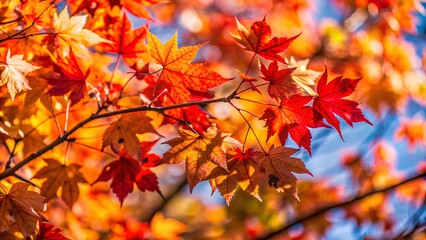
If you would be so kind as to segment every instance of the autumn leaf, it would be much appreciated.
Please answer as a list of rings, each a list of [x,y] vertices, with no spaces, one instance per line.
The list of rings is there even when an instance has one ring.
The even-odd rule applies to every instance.
[[[42,185],[41,190],[41,195],[45,197],[49,200],[57,196],[57,192],[61,187],[61,198],[71,209],[74,204],[78,199],[79,193],[78,183],[88,183],[80,171],[81,166],[76,164],[65,165],[54,159],[43,159],[48,165],[39,170],[33,178],[39,179],[48,178]]]
[[[281,144],[285,144],[289,134],[294,141],[300,146],[303,147],[311,154],[311,141],[312,137],[309,129],[307,128],[328,127],[322,120],[322,116],[311,107],[306,105],[311,101],[312,97],[308,96],[294,95],[289,98],[285,97],[282,98],[280,105],[267,108],[264,113],[260,118],[260,120],[266,120],[265,127],[268,127],[267,140],[268,141],[270,137],[277,133],[280,140]]]
[[[157,176],[150,168],[157,166],[160,161],[160,156],[149,152],[156,143],[156,141],[153,142],[141,142],[139,146],[141,154],[139,160],[135,159],[125,151],[121,151],[118,159],[105,166],[97,180],[93,184],[102,181],[108,181],[112,179],[111,187],[113,191],[117,196],[122,204],[125,198],[129,193],[133,192],[135,183],[140,191],[156,191],[161,195],[158,184],[158,180]]]
[[[231,34],[236,41],[243,46],[248,50],[260,55],[266,59],[275,61],[284,62],[284,59],[278,54],[284,51],[288,48],[292,41],[296,39],[300,34],[297,35],[290,38],[282,37],[275,37],[271,38],[271,29],[264,18],[262,21],[257,21],[251,25],[250,32],[236,19],[238,30],[238,34]]]
[[[26,237],[30,237],[35,232],[37,223],[38,221],[44,218],[37,212],[44,211],[44,200],[46,199],[35,192],[27,190],[30,185],[28,183],[18,182],[13,184],[8,194],[0,193],[0,215],[2,216],[0,219],[0,232],[8,231],[14,223],[17,225],[20,232]]]
[[[187,227],[186,225],[176,220],[169,218],[164,218],[163,214],[161,213],[156,213],[153,217],[150,224],[150,229],[154,239],[166,239],[175,240],[182,239],[178,237],[178,235],[186,231]]]
[[[59,58],[57,61],[57,72],[59,72],[59,76],[48,78],[48,83],[53,87],[47,92],[53,96],[60,96],[64,95],[69,92],[70,94],[69,98],[71,102],[71,106],[79,102],[87,93],[86,80],[90,72],[90,68],[84,73],[77,61],[73,52],[71,49],[67,58]]]
[[[114,23],[107,31],[107,38],[113,42],[111,43],[102,43],[101,46],[105,47],[106,51],[119,54],[123,57],[124,60],[131,68],[135,63],[136,58],[142,54],[148,55],[147,49],[145,43],[147,35],[147,30],[146,26],[142,26],[134,30],[130,21],[125,12],[119,20]]]
[[[295,68],[289,68],[279,69],[277,61],[273,61],[268,65],[268,69],[261,61],[259,65],[261,71],[263,75],[263,79],[269,82],[267,90],[271,98],[278,99],[282,98],[284,96],[288,97],[293,94],[297,93],[297,87],[291,79],[290,76],[294,72]]]
[[[120,0],[120,5],[121,5],[126,9],[133,14],[138,17],[144,18],[149,20],[154,21],[149,12],[145,7],[145,6],[149,6],[160,2],[162,1],[154,0]]]
[[[256,152],[256,159],[259,159],[259,169],[265,176],[268,180],[269,186],[275,188],[279,192],[285,192],[293,196],[299,200],[297,193],[296,185],[297,179],[292,173],[304,174],[303,173],[311,175],[310,171],[306,169],[305,165],[301,159],[297,158],[291,156],[296,153],[298,149],[289,148],[282,146],[277,147],[271,146],[268,153],[260,152]]]
[[[86,23],[87,17],[89,15],[80,15],[70,16],[68,12],[68,8],[66,6],[59,15],[55,12],[53,16],[52,25],[52,32],[55,33],[55,45],[57,48],[57,53],[62,57],[67,57],[69,54],[71,49],[73,49],[75,55],[80,58],[86,59],[91,55],[87,48],[88,46],[92,46],[102,42],[109,42],[109,41],[98,36],[98,35],[87,29],[83,29]]]
[[[296,85],[297,85],[299,89],[298,93],[302,95],[306,95],[315,96],[317,94],[314,89],[315,83],[316,85],[315,81],[321,74],[322,73],[312,70],[308,69],[307,66],[309,62],[309,59],[307,59],[296,61],[292,56],[288,61],[286,58],[286,64],[287,62],[289,68],[295,68],[291,75],[291,78]]]
[[[148,31],[148,50],[154,61],[162,66],[162,70],[157,84],[168,89],[171,97],[176,103],[181,103],[189,101],[191,96],[190,90],[205,92],[209,89],[217,86],[231,79],[225,78],[219,74],[206,68],[205,64],[191,64],[195,57],[201,45],[178,48],[177,41],[177,33],[167,42],[163,45],[157,37]]]
[[[396,129],[395,137],[400,140],[404,138],[408,141],[408,144],[411,150],[413,150],[418,146],[426,146],[426,121],[423,119],[418,117],[408,120],[407,119],[401,122],[397,130]]]
[[[133,191],[135,179],[140,169],[140,166],[137,160],[132,159],[130,156],[122,155],[119,159],[112,162],[106,166],[105,166],[97,180],[93,184],[101,181],[106,182],[113,178],[111,186],[112,192],[116,194],[120,201],[121,205],[126,196]]]
[[[202,135],[200,135],[191,131],[180,128],[178,129],[179,137],[170,140],[164,143],[173,147],[165,153],[161,163],[176,164],[185,161],[186,165],[187,180],[192,193],[193,188],[209,174],[210,170],[209,164],[214,164],[226,170],[227,170],[226,159],[226,150],[236,148],[241,144],[229,136],[231,135],[229,134],[218,132],[216,125],[212,124]]]
[[[256,158],[254,154],[254,150],[250,148],[243,152],[239,149],[236,149],[232,155],[229,155],[227,161],[228,171],[218,166],[214,168],[211,172],[205,179],[214,181],[214,187],[218,189],[220,193],[225,199],[227,204],[229,205],[238,185],[244,190],[261,201],[260,197],[258,193],[259,187],[259,177],[257,169],[258,167],[258,158]]]
[[[352,127],[354,122],[365,122],[371,125],[373,124],[366,119],[362,112],[358,107],[359,103],[349,100],[343,98],[352,94],[355,90],[356,86],[360,79],[354,79],[338,77],[327,83],[327,68],[320,78],[317,87],[318,96],[314,98],[313,108],[322,114],[329,124],[331,124],[338,132],[341,138],[343,139],[340,128],[340,121],[336,118],[335,113],[344,120]]]
[[[136,134],[151,133],[157,133],[157,132],[150,122],[152,120],[150,117],[146,116],[145,112],[133,112],[135,113],[123,114],[120,119],[112,123],[105,131],[103,136],[103,140],[102,149],[110,145],[118,145],[122,144],[128,153],[138,158],[141,156],[140,142],[136,135]]]
[[[70,238],[66,237],[61,233],[62,231],[61,229],[57,228],[53,225],[49,223],[45,222],[39,222],[39,231],[36,237],[35,236],[35,240],[70,240]]]
[[[1,86],[7,83],[7,87],[13,101],[16,94],[20,91],[27,89],[27,90],[31,89],[29,85],[27,80],[24,75],[40,68],[29,63],[23,60],[23,55],[16,55],[10,56],[10,49],[8,49],[6,58],[5,62],[0,61],[0,66],[5,68],[2,73],[0,77],[0,86]]]
[[[247,75],[243,73],[238,70],[236,71],[238,72],[240,76],[243,81],[249,84],[252,90],[257,92],[260,93],[260,91],[254,84],[255,81],[257,81],[257,79],[253,77]]]

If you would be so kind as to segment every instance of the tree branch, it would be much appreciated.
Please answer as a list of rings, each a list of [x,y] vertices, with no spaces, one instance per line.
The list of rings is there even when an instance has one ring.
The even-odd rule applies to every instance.
[[[316,217],[327,212],[328,211],[337,208],[344,207],[353,203],[361,200],[372,195],[379,193],[383,193],[394,189],[409,182],[422,178],[426,177],[426,172],[417,175],[406,179],[400,182],[382,189],[370,191],[370,192],[360,195],[348,200],[335,204],[322,208],[311,213],[305,216],[303,216],[286,225],[275,231],[271,232],[263,237],[257,238],[257,240],[264,240],[269,239],[282,233],[288,230],[294,226]]]
[[[75,125],[73,128],[66,132],[48,145],[36,152],[30,155],[12,167],[7,169],[0,174],[0,180],[13,175],[18,170],[33,160],[39,157],[56,146],[67,140],[69,136],[82,127],[86,124],[94,120],[122,114],[143,111],[153,111],[161,113],[167,110],[180,108],[197,105],[203,105],[218,102],[228,102],[235,96],[231,95],[232,96],[226,97],[213,99],[200,101],[196,101],[173,105],[161,107],[144,106],[124,109],[117,110],[112,112],[100,113],[101,109],[97,112],[93,114],[89,117]]]

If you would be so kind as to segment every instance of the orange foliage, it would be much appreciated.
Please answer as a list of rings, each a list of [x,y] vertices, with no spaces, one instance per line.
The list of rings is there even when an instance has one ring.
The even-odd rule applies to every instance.
[[[425,199],[424,176],[424,152],[426,144],[425,102],[426,92],[425,56],[420,57],[421,47],[416,45],[421,36],[416,31],[417,18],[411,13],[425,11],[419,1],[373,0],[331,0],[326,3],[305,0],[289,1],[261,0],[216,1],[104,0],[35,1],[0,0],[0,214],[0,239],[243,239],[276,236],[287,239],[326,239],[340,220],[355,219],[358,229],[373,223],[382,238],[394,238],[401,226],[394,222],[396,204],[409,204],[411,210],[421,211]],[[207,203],[206,197],[198,197],[208,184],[224,198]],[[333,146],[340,135],[351,148],[338,163],[340,149]],[[339,18],[317,18],[319,11],[333,11],[332,5],[337,6]],[[407,140],[410,151],[406,151],[391,138]],[[345,214],[330,212],[336,208],[344,209]],[[187,185],[192,196],[180,191]],[[396,188],[397,200],[388,193]],[[413,176],[406,174],[417,166]],[[399,236],[416,230],[406,229]]]

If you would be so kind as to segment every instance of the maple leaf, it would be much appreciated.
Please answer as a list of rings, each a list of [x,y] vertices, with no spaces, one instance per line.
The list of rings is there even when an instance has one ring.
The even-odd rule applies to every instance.
[[[308,69],[307,66],[309,62],[309,59],[301,60],[297,61],[292,57],[291,56],[289,60],[286,59],[286,62],[290,68],[295,68],[295,69],[291,75],[291,78],[298,87],[299,89],[298,93],[302,95],[307,95],[316,96],[317,94],[314,89],[315,84],[315,80],[321,75],[321,73],[313,70]]]
[[[319,80],[317,87],[318,96],[314,98],[313,108],[322,114],[329,124],[331,124],[338,132],[341,138],[343,139],[340,128],[340,122],[334,114],[336,114],[344,120],[352,127],[354,122],[365,122],[371,125],[373,124],[366,119],[362,112],[358,107],[359,103],[349,100],[343,98],[352,94],[355,90],[356,86],[360,79],[354,79],[338,77],[327,83],[327,67]]]
[[[39,222],[39,231],[36,237],[35,236],[35,240],[70,240],[70,238],[66,237],[61,233],[63,231],[62,230],[49,223],[45,222]]]
[[[189,101],[191,95],[189,90],[205,92],[209,89],[219,85],[231,79],[229,78],[224,78],[219,74],[206,68],[205,64],[191,64],[195,57],[197,52],[201,45],[178,48],[177,39],[177,33],[175,33],[171,39],[163,45],[157,37],[148,31],[148,51],[155,62],[156,62],[162,66],[162,71],[158,80],[158,85],[163,86],[169,90],[171,98],[177,103],[181,103]]]
[[[262,21],[257,21],[251,25],[250,32],[236,19],[238,30],[238,35],[230,33],[236,41],[243,46],[248,50],[260,55],[266,59],[275,61],[284,62],[284,59],[278,54],[284,51],[288,48],[292,41],[296,39],[300,34],[289,38],[283,37],[275,37],[271,38],[271,29],[264,18]]]
[[[304,147],[311,155],[311,141],[312,137],[308,127],[314,128],[321,127],[328,127],[322,120],[322,116],[310,106],[304,106],[311,101],[312,97],[308,96],[294,95],[288,98],[284,97],[282,98],[279,106],[267,108],[264,113],[260,118],[260,120],[266,120],[265,127],[268,127],[267,140],[268,141],[270,137],[277,133],[281,143],[284,145],[290,133],[291,137],[298,145]]]
[[[0,86],[1,86],[7,83],[7,87],[13,102],[15,96],[19,91],[27,89],[31,89],[29,85],[27,80],[24,75],[40,68],[29,63],[23,60],[23,55],[16,55],[10,56],[10,49],[8,49],[6,58],[5,62],[0,61],[0,66],[5,68],[2,73],[0,77]]]
[[[15,222],[20,232],[26,237],[30,236],[34,233],[36,229],[37,221],[43,219],[39,212],[44,210],[44,203],[45,198],[41,196],[37,193],[26,189],[30,186],[28,183],[18,182],[13,184],[11,188],[7,194],[0,193],[0,213],[2,217],[0,219],[0,232],[8,231]]]
[[[270,96],[275,99],[279,99],[284,96],[288,97],[293,94],[297,92],[297,86],[291,81],[290,77],[293,72],[296,68],[287,68],[279,70],[277,61],[273,61],[268,65],[268,69],[263,63],[260,62],[260,69],[263,75],[264,75],[263,79],[269,82],[267,89]]]
[[[220,167],[214,168],[211,172],[205,179],[212,179],[214,182],[214,186],[218,189],[220,193],[225,199],[228,206],[236,190],[237,184],[245,191],[249,193],[261,201],[260,197],[258,193],[259,185],[259,177],[257,169],[258,167],[258,159],[255,157],[253,149],[248,149],[244,152],[241,151],[241,149],[236,149],[234,154],[229,156],[227,162],[228,167],[228,171]]]
[[[114,53],[120,54],[129,66],[133,67],[132,66],[135,62],[136,58],[140,55],[146,53],[147,55],[147,51],[145,42],[147,34],[147,30],[146,26],[142,26],[136,29],[132,29],[131,21],[128,18],[126,13],[124,13],[119,20],[114,23],[107,31],[107,38],[113,42],[111,43],[104,43],[100,44],[106,49],[104,50]]]
[[[134,185],[135,180],[140,168],[138,161],[131,158],[130,156],[123,155],[117,160],[112,162],[106,166],[105,166],[97,180],[92,184],[94,184],[100,181],[108,181],[111,179],[113,179],[111,186],[113,193],[115,193],[119,199],[122,206],[123,201],[127,195],[133,191]]]
[[[212,124],[202,135],[200,135],[191,131],[180,128],[178,129],[179,137],[170,140],[164,143],[173,147],[165,153],[161,163],[176,164],[185,161],[186,167],[187,178],[191,193],[195,186],[209,174],[210,170],[210,164],[215,164],[224,169],[227,170],[226,159],[226,150],[239,147],[241,144],[229,136],[229,134],[218,132],[216,125]]]
[[[67,6],[59,15],[55,12],[53,16],[52,27],[52,31],[55,35],[55,44],[57,48],[57,52],[63,57],[68,56],[72,47],[75,55],[80,58],[87,59],[90,55],[87,46],[92,46],[102,42],[109,42],[109,40],[104,39],[98,36],[98,35],[87,29],[83,29],[86,23],[87,17],[89,15],[78,15],[70,17]]]
[[[89,68],[84,74],[78,63],[72,50],[70,50],[68,57],[65,59],[60,57],[57,62],[58,67],[57,71],[61,74],[55,78],[48,78],[48,83],[53,87],[47,92],[51,95],[56,96],[61,96],[69,92],[70,92],[69,98],[71,102],[71,106],[74,105],[84,98],[85,94],[87,93],[86,80],[90,72]]]
[[[112,123],[105,131],[103,136],[103,140],[102,149],[109,145],[116,145],[123,144],[124,147],[129,154],[136,156],[139,158],[141,154],[140,142],[136,135],[150,132],[151,133],[157,133],[157,132],[150,122],[152,119],[144,114],[145,112],[133,112],[135,113],[123,114],[120,119]]]
[[[297,158],[291,156],[299,150],[282,146],[277,147],[271,146],[268,153],[260,152],[256,152],[256,158],[259,159],[259,170],[267,177],[269,186],[275,188],[279,192],[286,192],[292,195],[299,200],[297,193],[296,185],[297,179],[292,173],[292,172],[300,174],[306,173],[312,176],[309,170],[306,169],[305,165],[301,159]]]
[[[118,197],[121,203],[122,204],[126,196],[133,191],[135,183],[140,191],[156,191],[161,195],[158,185],[158,179],[155,173],[150,170],[151,167],[157,166],[160,161],[160,157],[157,155],[149,152],[156,142],[156,141],[153,142],[141,142],[139,146],[141,154],[139,161],[135,159],[124,150],[120,154],[118,159],[112,162],[103,168],[102,172],[98,178],[93,184],[94,184],[100,181],[108,181],[112,179],[111,187],[113,191]]]
[[[41,190],[41,195],[45,197],[49,200],[57,196],[57,192],[61,187],[61,198],[71,209],[73,205],[78,199],[79,193],[78,183],[87,183],[87,181],[79,170],[81,166],[76,164],[72,164],[67,166],[54,159],[43,159],[47,165],[38,171],[33,178],[39,179],[48,178],[42,185]]]

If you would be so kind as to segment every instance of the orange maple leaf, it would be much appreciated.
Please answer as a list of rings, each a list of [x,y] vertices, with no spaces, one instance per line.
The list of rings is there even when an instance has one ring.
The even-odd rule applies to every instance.
[[[227,164],[228,166],[228,171],[222,168],[218,167],[214,168],[211,172],[205,179],[209,179],[213,181],[211,181],[213,192],[216,187],[225,199],[228,206],[236,190],[238,184],[242,189],[258,199],[261,200],[258,193],[259,187],[259,181],[258,160],[255,156],[253,149],[248,149],[244,152],[241,151],[241,149],[236,149],[234,154],[228,156]]]
[[[161,163],[176,164],[185,161],[186,165],[187,178],[191,193],[193,188],[208,175],[213,164],[227,170],[226,159],[226,150],[236,148],[241,145],[238,141],[230,137],[229,134],[218,132],[216,125],[212,124],[202,135],[180,128],[178,129],[179,137],[170,140],[164,143],[173,147],[165,153]]]
[[[12,227],[13,223],[17,225],[19,230],[25,237],[29,237],[35,232],[36,228],[37,222],[43,218],[38,212],[44,211],[44,200],[46,199],[35,192],[27,190],[30,185],[28,183],[18,182],[13,185],[7,194],[0,193],[0,215],[2,216],[0,219],[0,232],[8,231]]]
[[[68,206],[72,209],[73,204],[78,200],[79,192],[78,183],[87,183],[87,181],[79,170],[81,166],[76,164],[66,165],[62,164],[58,161],[54,159],[44,159],[47,165],[38,171],[34,178],[40,179],[47,178],[47,180],[42,184],[41,191],[41,195],[49,199],[53,199],[57,194],[58,189],[61,188],[61,197]]]
[[[141,157],[141,151],[140,142],[136,135],[150,132],[151,133],[157,133],[157,132],[150,122],[152,119],[144,114],[146,112],[133,112],[135,113],[123,114],[120,119],[112,123],[105,131],[103,136],[103,140],[102,149],[110,145],[118,145],[122,144],[127,152],[131,155],[137,158]]]
[[[190,90],[205,92],[209,89],[219,85],[231,79],[229,78],[224,78],[219,74],[206,68],[205,64],[191,64],[195,57],[201,45],[178,48],[177,39],[177,34],[174,34],[172,38],[163,45],[157,37],[148,31],[148,51],[154,61],[162,66],[162,70],[157,84],[168,89],[171,97],[176,103],[181,103],[189,101],[191,95]]]
[[[309,170],[306,169],[305,165],[301,159],[297,158],[291,156],[299,150],[282,146],[276,148],[272,145],[266,155],[264,152],[256,152],[256,158],[259,159],[259,170],[267,177],[269,186],[275,188],[279,192],[285,192],[292,195],[299,200],[297,193],[296,185],[297,179],[292,172],[300,174],[306,173],[312,176]]]

